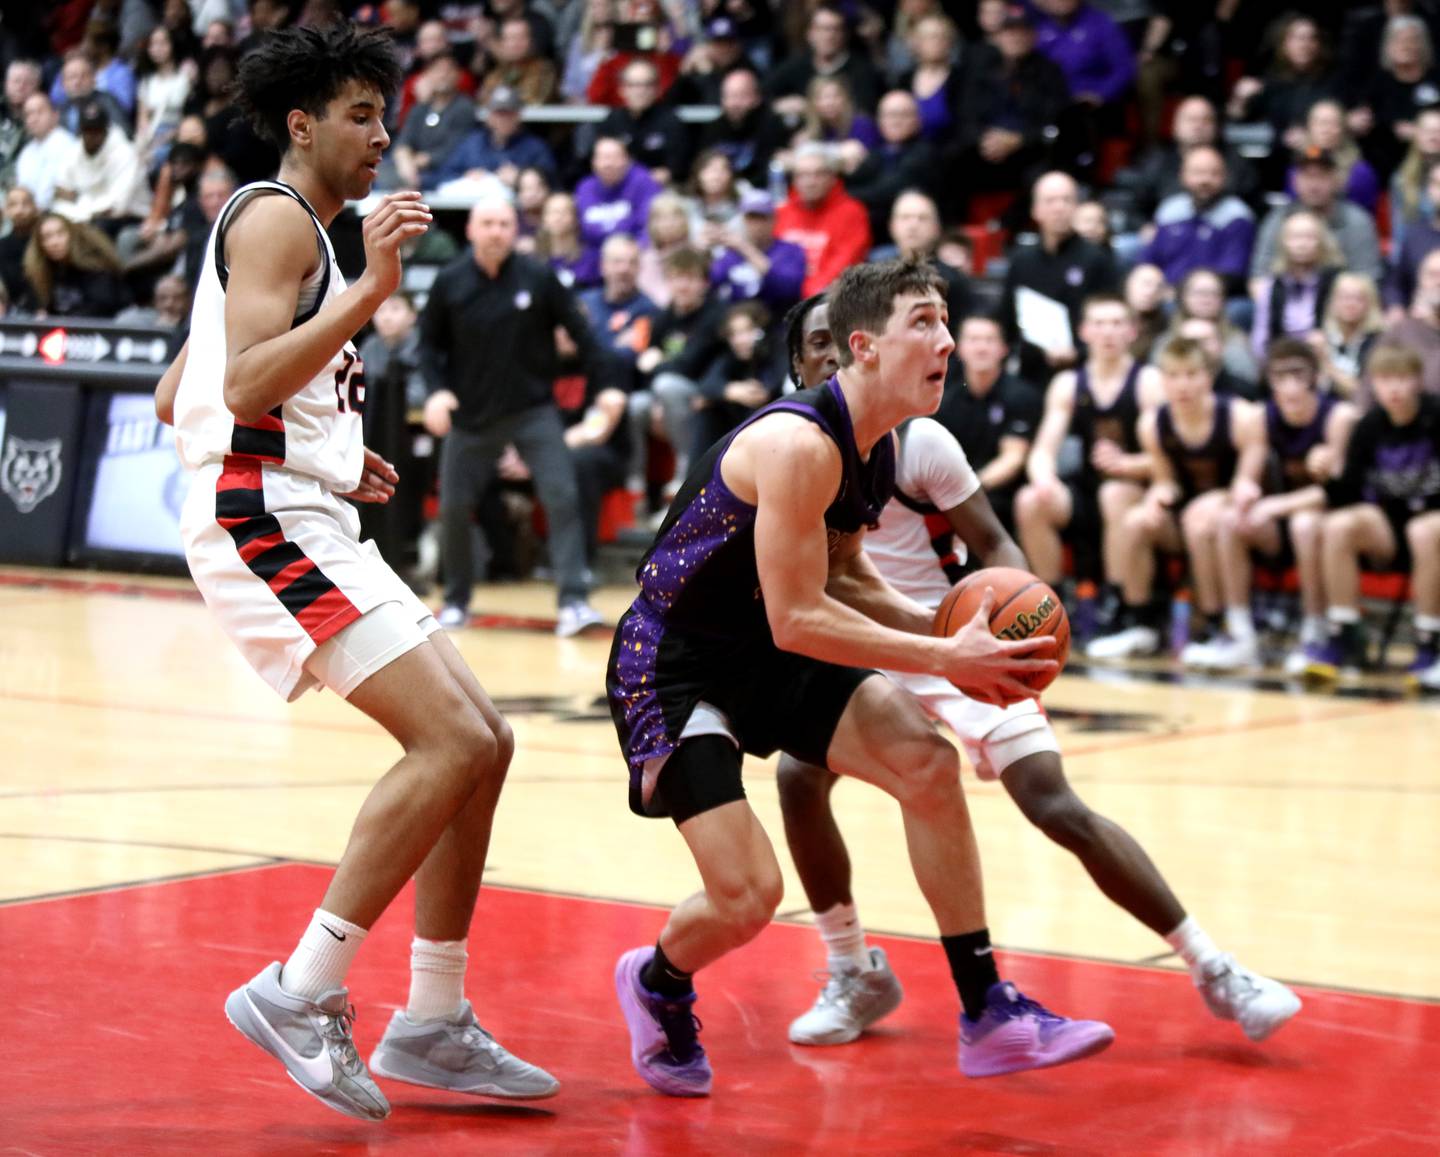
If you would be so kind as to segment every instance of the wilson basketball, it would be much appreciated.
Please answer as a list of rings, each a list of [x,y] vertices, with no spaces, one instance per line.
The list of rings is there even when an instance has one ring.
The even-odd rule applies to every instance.
[[[1050,633],[1056,640],[1055,658],[1062,670],[1070,651],[1070,626],[1062,602],[1050,586],[1032,574],[1017,568],[993,567],[975,572],[956,584],[937,608],[933,629],[936,635],[953,636],[978,613],[987,586],[995,592],[995,605],[989,621],[992,633],[1000,639],[1019,640]],[[1034,676],[1022,681],[1037,691],[1043,690],[1054,680],[1055,674]]]

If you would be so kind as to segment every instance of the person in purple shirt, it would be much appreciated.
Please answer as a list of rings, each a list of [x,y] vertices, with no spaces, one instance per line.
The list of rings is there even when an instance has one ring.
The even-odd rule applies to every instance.
[[[794,243],[778,239],[774,235],[775,208],[771,194],[762,190],[750,190],[742,196],[740,204],[743,225],[739,231],[731,230],[723,237],[724,248],[711,267],[710,280],[724,300],[737,301],[758,298],[776,315],[782,314],[799,300],[806,271],[805,251]]]
[[[1072,98],[1077,102],[1098,107],[1116,105],[1133,87],[1136,73],[1135,55],[1119,25],[1107,14],[1084,0],[1033,0],[1032,6],[1037,50],[1055,63],[1065,74]]]
[[[575,200],[580,222],[580,236],[585,243],[598,247],[609,235],[618,232],[637,238],[644,235],[650,201],[660,190],[660,186],[643,166],[633,162],[624,143],[614,138],[600,137],[595,143],[592,153],[592,175],[585,178],[577,186]]]
[[[1190,270],[1201,267],[1211,268],[1226,279],[1227,295],[1243,295],[1255,233],[1254,213],[1237,197],[1223,193],[1228,179],[1223,155],[1211,146],[1195,146],[1184,156],[1180,177],[1183,191],[1162,200],[1154,218],[1155,233],[1138,258],[1139,262],[1160,266],[1168,282],[1177,285]]]
[[[1135,55],[1123,31],[1111,16],[1084,0],[1030,0],[1037,53],[1053,62],[1065,77],[1072,103],[1059,121],[1056,162],[1078,175],[1089,175],[1098,161],[1102,141],[1124,135],[1123,102],[1133,87],[1137,70]]]
[[[598,247],[586,244],[580,236],[579,222],[574,199],[569,193],[557,192],[547,198],[541,211],[540,226],[535,235],[534,254],[550,265],[565,288],[586,289],[601,282]]]

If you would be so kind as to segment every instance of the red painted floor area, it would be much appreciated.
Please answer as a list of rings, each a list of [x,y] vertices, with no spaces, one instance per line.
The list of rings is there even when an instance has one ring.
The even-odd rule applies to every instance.
[[[1209,1018],[1183,975],[1006,953],[1006,974],[1056,1009],[1109,1019],[1120,1039],[1101,1057],[1059,1070],[974,1082],[955,1070],[955,1001],[937,945],[880,937],[907,987],[907,1002],[879,1032],[850,1047],[813,1051],[788,1045],[785,1026],[814,996],[808,971],[821,956],[811,929],[781,925],[703,975],[699,1010],[718,1079],[710,1100],[678,1101],[655,1095],[633,1075],[610,974],[622,949],[653,940],[665,915],[651,908],[494,889],[484,890],[471,942],[471,994],[483,1022],[514,1050],[552,1070],[565,1084],[560,1096],[531,1107],[467,1100],[387,1082],[396,1112],[381,1126],[350,1121],[298,1092],[275,1063],[227,1025],[221,1007],[227,991],[289,948],[321,894],[328,871],[290,865],[0,908],[0,1033],[5,1060],[0,1090],[0,1153],[65,1154],[571,1154],[988,1153],[1021,1154],[1420,1154],[1440,1148],[1440,1005],[1307,990],[1302,1015],[1265,1046],[1248,1045],[1235,1027]],[[362,1053],[369,1050],[407,988],[408,898],[375,927],[351,976]]]

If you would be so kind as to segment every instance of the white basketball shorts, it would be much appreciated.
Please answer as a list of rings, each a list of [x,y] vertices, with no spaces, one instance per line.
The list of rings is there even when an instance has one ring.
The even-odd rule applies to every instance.
[[[334,496],[317,481],[253,459],[232,457],[196,470],[181,516],[181,532],[192,577],[221,627],[260,676],[288,701],[322,682],[344,696],[376,670],[423,641],[437,626],[430,612],[383,560],[373,542],[359,540],[359,517],[352,505]],[[346,629],[383,604],[396,604],[400,614],[386,611],[355,631]],[[343,633],[344,637],[312,662],[317,651]]]
[[[974,700],[966,696],[947,680],[933,675],[892,672],[883,672],[887,677],[914,695],[928,715],[947,725],[961,742],[963,750],[982,780],[995,780],[1020,759],[1042,752],[1060,753],[1057,737],[1037,700],[1026,700],[1004,708]]]

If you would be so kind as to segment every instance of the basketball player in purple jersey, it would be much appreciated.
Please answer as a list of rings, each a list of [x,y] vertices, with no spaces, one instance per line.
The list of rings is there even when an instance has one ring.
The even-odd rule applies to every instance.
[[[954,638],[932,637],[930,611],[896,593],[869,564],[859,545],[894,491],[895,427],[906,418],[936,410],[954,342],[947,328],[943,282],[926,266],[891,262],[849,267],[831,288],[830,309],[841,369],[822,386],[772,403],[714,446],[692,469],[639,570],[640,593],[617,627],[608,673],[609,702],[630,771],[631,810],[674,820],[697,862],[704,889],[675,908],[656,945],[627,951],[616,966],[617,993],[631,1034],[631,1061],[648,1084],[671,1096],[707,1095],[713,1074],[697,1035],[692,974],[760,934],[777,909],[783,888],[774,850],[744,796],[742,753],[766,756],[778,750],[878,785],[900,802],[915,876],[935,915],[961,998],[960,1050],[963,1071],[982,1076],[1059,1064],[1098,1052],[1114,1038],[1108,1025],[1056,1017],[999,979],[986,931],[978,854],[958,777],[958,753],[937,734],[914,698],[871,668],[917,671],[951,679],[979,698],[1006,704],[1034,697],[1018,679],[1054,667],[1052,639],[1000,642],[988,629],[994,594]]]
[[[382,124],[385,98],[399,84],[400,67],[388,36],[344,23],[273,33],[241,60],[238,102],[254,125],[283,152],[278,179],[243,186],[225,205],[210,238],[193,306],[190,340],[157,388],[157,412],[175,423],[180,456],[193,475],[181,522],[190,571],[213,614],[258,673],[288,700],[312,686],[327,686],[384,727],[405,752],[367,797],[322,902],[288,960],[271,964],[229,996],[225,1012],[242,1034],[280,1060],[295,1083],[333,1109],[361,1119],[382,1120],[391,1108],[354,1048],[345,973],[370,928],[410,877],[417,881],[410,1001],[395,1013],[370,1063],[377,1075],[451,1091],[515,1098],[546,1097],[559,1089],[551,1075],[509,1054],[479,1026],[464,993],[466,942],[498,798],[514,748],[511,730],[431,615],[359,534],[359,519],[345,497],[384,502],[393,491],[394,471],[362,445],[363,371],[350,339],[400,283],[400,246],[425,232],[431,216],[416,192],[390,194],[364,222],[365,273],[347,288],[325,231],[347,201],[368,196],[389,137]]]
[[[1036,702],[1028,700],[1005,708],[975,701],[942,679],[887,671],[959,738],[980,779],[1000,779],[1022,813],[1054,842],[1075,854],[1103,894],[1166,940],[1188,965],[1192,981],[1214,1016],[1237,1021],[1250,1040],[1265,1040],[1299,1010],[1300,1002],[1286,986],[1245,969],[1220,949],[1182,906],[1141,845],[1123,828],[1087,807],[1066,779],[1057,737]],[[783,754],[776,774],[787,841],[828,956],[825,984],[813,1007],[790,1024],[789,1039],[796,1044],[823,1046],[848,1043],[901,1004],[902,989],[882,950],[868,947],[852,895],[850,859],[830,802],[838,776]],[[998,521],[959,443],[937,424],[921,417],[902,426],[895,493],[864,547],[882,576],[904,594],[934,608],[952,587],[942,559],[966,560],[973,551],[980,565],[1027,568],[1026,558]],[[788,345],[793,373],[803,389],[823,382],[837,366],[825,301],[817,296],[792,310]],[[927,517],[941,516],[955,533],[936,538]]]

